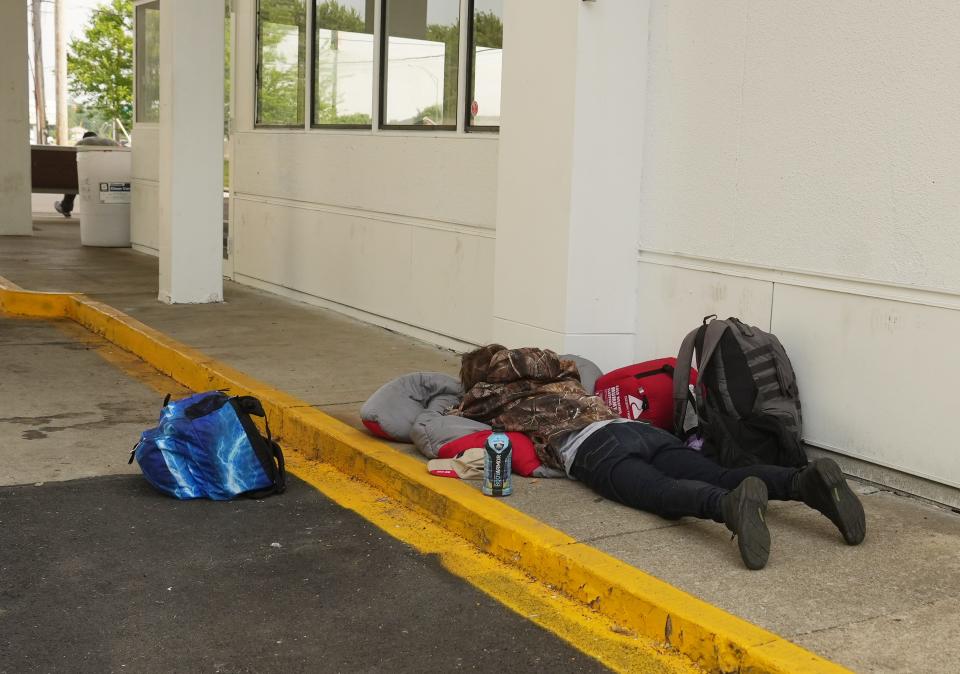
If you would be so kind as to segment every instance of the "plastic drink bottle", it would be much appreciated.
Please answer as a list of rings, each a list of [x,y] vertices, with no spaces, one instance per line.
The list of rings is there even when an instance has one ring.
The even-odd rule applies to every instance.
[[[512,492],[511,468],[512,454],[512,446],[503,426],[495,425],[485,444],[484,461],[484,476],[482,484],[482,493],[489,496],[509,496]]]

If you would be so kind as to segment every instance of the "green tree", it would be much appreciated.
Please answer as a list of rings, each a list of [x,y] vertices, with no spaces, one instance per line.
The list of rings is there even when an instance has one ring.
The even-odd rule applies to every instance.
[[[232,4],[232,0],[226,0],[225,5],[224,28],[224,43],[225,47],[224,56],[224,136],[229,136],[229,123],[232,113],[230,104],[232,83],[231,76],[231,61],[232,57],[231,48],[231,16],[233,9]]]
[[[355,9],[341,5],[335,0],[327,0],[317,6],[315,24],[319,28],[328,30],[361,33],[367,32],[363,18]]]
[[[371,115],[364,113],[339,114],[338,107],[341,101],[337,91],[338,63],[337,54],[340,48],[340,33],[372,33],[372,25],[368,27],[359,12],[353,8],[341,5],[337,0],[326,0],[317,6],[315,25],[318,30],[331,31],[329,43],[316,43],[315,59],[316,73],[314,88],[314,122],[320,124],[368,125],[372,122]]]
[[[475,57],[472,61],[471,79],[470,84],[469,100],[474,100],[476,96],[477,76],[476,72],[477,64],[476,55],[484,51],[502,49],[503,37],[503,26],[501,18],[494,11],[480,11],[475,15],[473,24]],[[471,121],[474,119],[471,112]]]
[[[305,90],[306,13],[303,0],[261,0],[259,7],[259,53],[258,123],[272,125],[299,125],[303,123],[303,105]],[[290,58],[289,44],[292,39],[296,44],[296,62]]]
[[[118,119],[129,130],[132,120],[133,40],[133,13],[132,0],[110,0],[95,8],[82,36],[70,41],[68,55],[68,77],[70,91],[82,105],[84,109],[111,120]]]
[[[428,24],[426,32],[426,39],[435,42],[445,43],[444,61],[443,96],[442,108],[439,115],[430,118],[435,124],[453,125],[457,123],[456,118],[458,94],[459,55],[460,33],[460,23],[459,19],[451,25],[437,24]],[[422,117],[425,111],[421,111],[416,118]],[[422,123],[414,120],[414,124]]]
[[[494,11],[481,11],[476,14],[474,21],[474,36],[476,47],[502,49],[503,31],[503,26],[501,18]]]
[[[72,129],[79,126],[86,130],[91,130],[96,132],[101,135],[109,135],[111,127],[111,121],[103,116],[98,112],[85,108],[81,105],[71,100],[68,106],[68,127]]]
[[[422,109],[417,112],[409,123],[416,125],[426,125],[433,126],[443,123],[443,110],[441,104],[434,104]]]

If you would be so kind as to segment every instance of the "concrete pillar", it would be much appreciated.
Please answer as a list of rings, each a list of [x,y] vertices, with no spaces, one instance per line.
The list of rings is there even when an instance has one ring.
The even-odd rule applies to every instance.
[[[159,300],[170,303],[201,303],[222,301],[222,254],[224,5],[223,1],[165,0],[160,4],[160,113],[159,152]]]
[[[641,178],[647,62],[648,1],[527,0],[504,3],[504,60],[499,170],[493,339],[509,346],[541,346],[591,357],[604,369],[632,361],[635,349]]]
[[[0,235],[32,235],[30,151],[29,147],[27,3],[19,1],[0,2]]]

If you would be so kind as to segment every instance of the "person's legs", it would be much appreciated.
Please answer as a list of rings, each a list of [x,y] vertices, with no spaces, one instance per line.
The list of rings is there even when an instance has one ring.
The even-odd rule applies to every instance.
[[[676,478],[701,481],[730,490],[738,486],[748,477],[758,477],[766,484],[770,500],[798,500],[799,496],[795,493],[793,482],[800,469],[779,466],[758,464],[739,468],[726,468],[705,457],[699,452],[689,448],[678,446],[663,449],[653,457],[652,464],[666,475]]]
[[[829,518],[838,529],[848,544],[857,546],[865,537],[865,515],[861,503],[846,481],[838,465],[830,459],[819,459],[803,469],[760,464],[732,469],[725,468],[689,448],[667,447],[657,453],[650,463],[664,474],[678,479],[695,480],[732,490],[742,483],[748,477],[756,477],[764,481],[771,499],[801,501]]]
[[[728,490],[702,481],[669,477],[645,459],[647,447],[638,443],[638,435],[626,424],[611,424],[594,432],[579,449],[571,467],[571,475],[607,498],[632,507],[672,519],[688,515],[723,522],[720,501]]]
[[[630,428],[634,424],[612,424],[598,430],[586,440],[577,453],[571,468],[571,475],[605,497],[623,504],[671,519],[687,516],[713,520],[724,524],[736,535],[739,550],[745,565],[751,569],[764,568],[769,556],[770,538],[764,517],[767,501],[767,487],[757,477],[748,477],[732,491],[699,480],[679,479],[666,475],[645,458],[651,454],[655,456],[658,443],[664,440],[669,447],[680,442],[665,433],[665,438],[649,434],[641,427]]]
[[[74,203],[76,195],[74,194],[64,194],[62,200],[54,202],[55,210],[66,217],[70,217],[71,214],[74,207]]]
[[[605,479],[598,482],[596,490],[606,497],[629,506],[671,519],[687,516],[723,522],[723,516],[720,507],[721,500],[728,490],[696,480],[676,479],[665,475],[656,468],[636,455],[629,455],[611,467]]]

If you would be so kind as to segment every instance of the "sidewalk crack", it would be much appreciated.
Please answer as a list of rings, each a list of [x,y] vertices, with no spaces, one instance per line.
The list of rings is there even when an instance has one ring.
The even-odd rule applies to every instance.
[[[873,621],[890,617],[899,614],[907,613],[919,609],[936,605],[945,601],[956,601],[957,597],[952,595],[950,596],[940,597],[908,607],[900,607],[858,620],[846,623],[840,623],[830,626],[818,628],[802,632],[794,633],[790,638],[812,635],[832,630],[846,628],[864,624]]]
[[[561,544],[563,545],[590,544],[599,541],[618,537],[645,533],[682,526],[682,523],[669,523],[665,525],[641,529],[624,531],[620,532],[599,535],[591,537],[579,539],[569,543]]]

